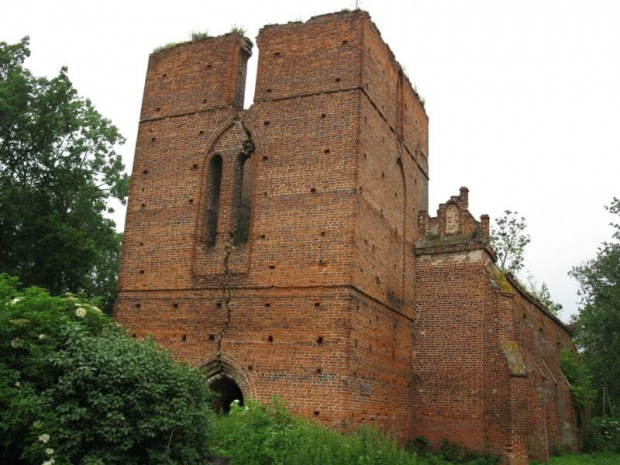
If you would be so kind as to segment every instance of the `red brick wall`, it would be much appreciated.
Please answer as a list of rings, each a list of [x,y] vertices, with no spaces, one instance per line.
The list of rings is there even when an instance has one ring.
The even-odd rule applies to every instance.
[[[529,427],[528,451],[532,457],[543,458],[550,452],[567,449],[575,450],[578,446],[574,407],[571,402],[570,388],[559,367],[559,351],[563,349],[574,350],[569,333],[561,327],[553,317],[540,310],[535,303],[521,293],[516,293],[515,298],[514,316],[517,339],[523,349],[528,370],[529,393],[527,393],[528,409],[527,423]]]
[[[364,11],[320,16],[308,22],[263,27],[258,38],[260,53],[254,106],[244,111],[239,108],[239,83],[244,79],[248,42],[233,34],[179,46],[150,56],[127,218],[116,318],[139,337],[150,335],[181,357],[211,372],[215,362],[222,363],[222,371],[236,380],[246,395],[264,400],[275,394],[284,397],[293,411],[345,428],[369,421],[405,440],[411,427],[413,281],[415,224],[419,210],[426,210],[427,198],[427,118],[407,80],[398,76],[400,68]],[[237,158],[249,139],[252,143],[251,221],[249,242],[234,247]],[[213,156],[223,159],[215,242],[210,240],[207,211],[212,193],[210,167]]]
[[[223,36],[179,45],[151,55],[147,72],[141,116],[141,120],[165,117],[232,105],[241,108],[243,103],[246,64],[251,52],[251,42],[236,34],[230,33]]]
[[[421,434],[435,440],[446,437],[471,447],[500,452],[517,464],[529,453],[541,456],[540,427],[545,426],[545,446],[570,443],[565,425],[573,422],[567,387],[561,383],[557,359],[558,345],[571,345],[563,327],[518,293],[494,286],[490,251],[484,248],[488,235],[488,217],[478,224],[468,211],[467,188],[441,206],[437,218],[428,218],[428,118],[406,75],[364,11],[318,16],[304,23],[268,26],[261,30],[257,41],[260,52],[254,105],[242,110],[245,67],[252,43],[235,34],[179,45],[150,56],[127,215],[115,318],[138,337],[150,335],[180,358],[203,368],[209,380],[220,375],[235,380],[245,396],[264,401],[277,394],[287,401],[292,411],[347,430],[362,422],[374,424],[403,441]],[[527,372],[512,377],[500,345],[504,341],[518,341]],[[249,237],[238,241],[242,170],[246,177],[242,193],[250,199]],[[539,380],[533,368],[543,361],[549,374]],[[522,319],[525,307],[532,316]]]
[[[417,300],[414,339],[414,369],[416,384],[414,411],[414,436],[425,436],[435,443],[444,437],[462,443],[467,447],[477,449],[484,448],[483,427],[484,405],[482,401],[484,388],[485,337],[484,300],[486,276],[484,270],[484,252],[480,250],[465,251],[432,255],[420,255],[417,262],[416,277]]]
[[[435,442],[444,438],[461,443],[469,448],[482,449],[501,455],[511,464],[528,464],[530,459],[544,460],[552,451],[577,448],[574,416],[569,386],[559,368],[559,353],[562,348],[572,348],[569,331],[558,320],[548,314],[538,303],[522,292],[511,276],[505,277],[494,265],[492,252],[488,247],[488,217],[477,223],[467,211],[467,188],[461,188],[461,193],[439,208],[437,218],[422,217],[420,235],[416,250],[416,315],[414,321],[414,376],[416,380],[413,434],[425,436]]]
[[[313,418],[317,412],[320,419],[336,427],[346,416],[344,409],[348,376],[346,359],[349,299],[347,294],[337,290],[325,292],[319,289],[295,290],[234,290],[229,294],[216,288],[191,291],[155,292],[146,295],[142,292],[126,293],[116,310],[122,322],[129,323],[137,337],[149,335],[162,344],[172,349],[176,356],[198,366],[204,366],[219,358],[218,352],[236,367],[235,375],[246,396],[265,401],[274,395],[279,395],[288,401],[292,411]]]

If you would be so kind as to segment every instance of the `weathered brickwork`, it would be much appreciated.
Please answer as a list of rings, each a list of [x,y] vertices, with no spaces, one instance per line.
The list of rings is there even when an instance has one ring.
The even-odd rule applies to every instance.
[[[477,222],[469,213],[467,188],[440,208],[436,218],[428,217],[428,119],[421,101],[366,12],[357,11],[318,16],[304,23],[266,26],[256,39],[260,53],[254,104],[246,111],[242,107],[246,67],[253,43],[235,33],[180,45],[150,55],[128,207],[115,318],[138,337],[151,336],[178,357],[204,369],[207,382],[222,394],[222,407],[236,396],[264,401],[277,394],[285,399],[293,411],[346,431],[362,423],[374,424],[403,441],[422,434],[435,441],[445,437],[470,447],[500,453],[512,464],[525,463],[528,455],[540,458],[556,446],[575,447],[575,432],[569,388],[557,364],[559,347],[571,347],[568,330],[497,271],[488,243],[489,218]]]
[[[570,333],[560,322],[520,289],[510,276],[504,276],[494,264],[494,254],[488,246],[489,220],[486,215],[477,223],[468,211],[468,189],[461,188],[460,194],[439,207],[437,218],[430,218],[422,211],[419,222],[420,234],[416,249],[416,303],[413,370],[415,379],[413,435],[425,435],[435,441],[445,436],[459,439],[468,447],[488,450],[502,455],[512,464],[528,464],[528,458],[546,459],[550,451],[577,448],[577,434],[569,385],[559,367],[559,353],[562,348],[573,349]]]

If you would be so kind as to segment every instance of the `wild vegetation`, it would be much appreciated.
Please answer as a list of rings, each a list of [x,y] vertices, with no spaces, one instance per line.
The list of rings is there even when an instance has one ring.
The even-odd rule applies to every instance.
[[[547,465],[617,465],[620,461],[620,455],[607,453],[599,453],[597,454],[575,454],[552,456],[546,464]],[[545,465],[544,463],[532,462],[532,465]]]
[[[563,307],[552,300],[550,292],[545,282],[539,285],[529,272],[526,280],[521,281],[517,275],[524,269],[525,250],[531,239],[527,231],[527,220],[515,211],[506,210],[501,216],[497,218],[491,232],[491,244],[497,256],[497,265],[501,272],[512,274],[523,290],[539,301],[548,312],[556,316]]]
[[[91,102],[77,94],[64,67],[55,78],[35,77],[23,64],[30,54],[28,37],[15,44],[0,43],[0,271],[19,276],[24,284],[42,286],[57,294],[72,290],[100,296],[103,308],[110,311],[115,292],[121,235],[116,232],[114,222],[107,216],[112,210],[110,202],[113,198],[125,203],[129,180],[120,156],[114,149],[125,141],[114,125],[98,113]]]
[[[401,448],[371,427],[364,427],[352,434],[343,435],[314,422],[291,415],[282,401],[276,398],[266,405],[251,404],[244,406],[233,404],[229,415],[216,417],[212,425],[210,442],[213,455],[231,458],[231,464],[258,465],[285,464],[308,465],[369,465],[373,464],[382,465],[435,465],[448,464],[493,465],[499,463],[499,457],[465,450],[457,444],[445,441],[432,450],[430,444],[423,438],[415,438],[407,449]]]
[[[217,416],[213,421],[209,441],[212,455],[230,458],[231,464],[258,465],[276,464],[323,465],[398,464],[439,465],[457,464],[468,465],[492,465],[501,463],[498,456],[467,450],[456,443],[445,440],[433,445],[423,437],[413,438],[406,449],[402,449],[372,428],[363,428],[352,434],[343,435],[316,423],[290,415],[282,401],[276,398],[266,405],[251,404],[244,406],[234,403],[228,416]],[[550,465],[608,465],[620,463],[618,421],[608,420],[590,430],[592,448],[588,454],[566,454],[551,458]]]
[[[525,217],[519,217],[517,212],[506,210],[503,215],[496,219],[494,228],[491,235],[491,244],[497,256],[497,264],[502,272],[509,272],[515,275],[524,268],[524,255],[525,249],[531,240],[530,236],[526,233],[527,223]]]
[[[575,327],[574,338],[581,351],[585,363],[592,375],[592,383],[598,392],[594,405],[594,412],[599,415],[612,413],[620,416],[620,199],[614,198],[607,210],[616,217],[611,225],[613,229],[612,240],[604,243],[599,247],[596,257],[579,266],[573,268],[570,273],[579,283],[581,288],[582,306],[573,323]]]
[[[289,414],[278,399],[266,405],[234,405],[230,416],[217,416],[208,408],[211,398],[199,370],[177,363],[151,341],[132,339],[98,308],[112,309],[121,239],[108,215],[112,198],[125,202],[129,181],[116,147],[124,141],[118,130],[73,88],[64,67],[54,79],[34,77],[23,64],[30,53],[27,38],[15,44],[0,43],[0,274],[0,377],[0,464],[154,464],[207,463],[212,454],[230,458],[233,464],[380,464],[497,463],[497,457],[473,454],[448,441],[432,446],[423,438],[414,438],[406,451],[371,429],[364,429],[345,436]],[[571,273],[581,284],[582,308],[573,323],[580,354],[563,353],[561,366],[572,385],[576,404],[583,406],[592,405],[597,416],[589,423],[585,449],[600,455],[561,456],[550,460],[552,465],[620,464],[620,252],[620,222],[615,220],[613,240],[602,244],[595,258],[573,269]],[[502,270],[516,272],[523,268],[523,251],[529,240],[523,219],[508,211],[499,221],[496,246]],[[553,303],[544,284],[538,297],[550,310]],[[614,199],[607,210],[620,216],[620,200]],[[208,35],[194,32],[191,40],[201,40]]]
[[[33,287],[22,289],[16,278],[1,274],[0,279],[0,463],[5,464],[119,464],[174,463],[205,464],[210,413],[210,395],[200,371],[174,361],[170,355],[150,341],[133,339],[89,300],[80,295],[66,294],[60,297],[51,296],[44,289]]]

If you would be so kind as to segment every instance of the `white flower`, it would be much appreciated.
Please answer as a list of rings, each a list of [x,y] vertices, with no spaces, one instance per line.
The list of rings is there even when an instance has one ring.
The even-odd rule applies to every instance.
[[[13,299],[12,298],[11,303],[12,305],[16,304],[22,299],[18,297],[17,297]]]
[[[52,465],[56,462],[55,461],[52,457],[51,459],[47,460],[42,463],[42,465]]]
[[[39,334],[38,338],[41,340],[46,338],[47,336],[44,334]]]
[[[16,348],[24,347],[23,346],[23,341],[19,338],[17,338],[11,341],[11,347]]]
[[[67,291],[64,295],[67,300],[73,301],[77,301],[78,299],[72,293],[68,292]]]
[[[80,318],[84,318],[86,315],[86,311],[84,308],[80,307],[76,309],[75,314],[76,316]]]
[[[54,454],[54,450],[51,448],[47,448],[46,450],[45,448],[45,453],[50,456]]]
[[[21,385],[19,381],[16,381],[15,383],[15,387],[21,387]]]
[[[46,443],[48,443],[50,439],[50,435],[48,434],[43,434],[38,437],[39,441],[45,444]]]

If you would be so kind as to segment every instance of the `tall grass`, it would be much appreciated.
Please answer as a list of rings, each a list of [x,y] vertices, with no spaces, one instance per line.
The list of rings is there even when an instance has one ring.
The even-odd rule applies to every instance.
[[[352,434],[341,434],[316,423],[295,416],[289,413],[281,400],[275,398],[265,406],[254,403],[243,406],[233,403],[229,415],[213,418],[209,439],[211,456],[229,458],[231,465],[441,465],[459,464],[464,465],[493,465],[498,463],[498,457],[466,450],[453,443],[446,442],[436,445],[436,455],[431,453],[426,440],[417,454],[403,449],[373,428],[363,428]],[[585,455],[552,456],[548,465],[620,465],[620,454]]]
[[[584,454],[575,454],[558,456],[550,458],[546,465],[619,465],[620,463],[620,454],[603,453],[594,455]],[[532,462],[532,465],[544,465],[537,462]]]
[[[268,404],[264,405],[251,404],[245,407],[233,404],[229,416],[220,416],[213,422],[210,441],[213,455],[228,457],[233,465],[261,465],[284,464],[307,465],[345,465],[349,464],[362,465],[407,465],[424,464],[415,455],[408,453],[372,428],[364,428],[352,435],[342,435],[323,426],[295,417],[287,412],[283,403],[276,398]]]

